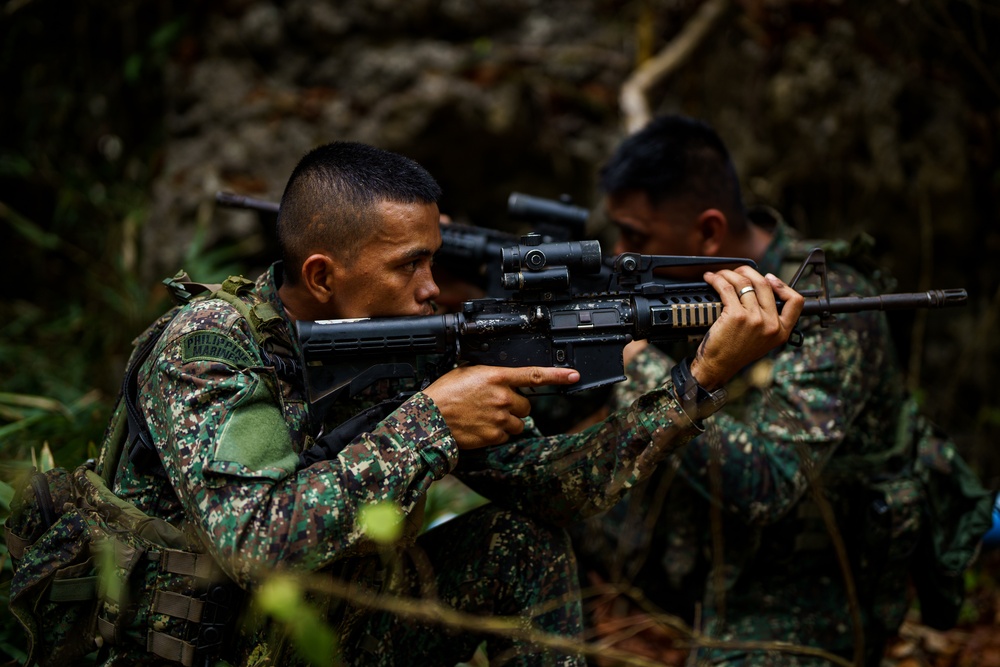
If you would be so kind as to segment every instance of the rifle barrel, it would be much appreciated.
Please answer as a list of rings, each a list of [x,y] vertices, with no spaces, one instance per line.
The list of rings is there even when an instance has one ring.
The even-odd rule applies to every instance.
[[[922,308],[939,308],[965,305],[968,299],[966,289],[946,289],[921,292],[889,294],[876,296],[851,296],[831,298],[827,301],[819,298],[806,298],[802,314],[804,316],[828,313],[833,314],[877,310],[883,311]]]
[[[508,214],[513,219],[539,223],[550,223],[560,227],[564,227],[568,232],[566,240],[580,240],[590,214],[588,209],[572,205],[566,200],[554,200],[513,192],[508,199]]]
[[[216,193],[216,201],[220,204],[232,207],[251,209],[269,213],[277,213],[279,209],[280,204],[248,196],[220,191]]]

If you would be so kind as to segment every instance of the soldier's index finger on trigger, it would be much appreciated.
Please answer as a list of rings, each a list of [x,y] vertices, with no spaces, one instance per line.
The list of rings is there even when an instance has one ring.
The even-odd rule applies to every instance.
[[[531,387],[558,384],[571,384],[579,380],[579,373],[573,369],[550,367],[520,367],[512,370],[510,386],[515,387]]]

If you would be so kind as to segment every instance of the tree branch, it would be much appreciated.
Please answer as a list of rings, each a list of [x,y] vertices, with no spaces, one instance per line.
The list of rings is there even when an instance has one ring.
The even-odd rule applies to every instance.
[[[725,14],[731,5],[731,0],[706,0],[681,31],[655,56],[641,64],[624,83],[618,100],[623,114],[626,131],[630,134],[639,130],[651,119],[651,113],[648,98],[649,90],[660,81],[668,77],[681,67],[704,41]]]

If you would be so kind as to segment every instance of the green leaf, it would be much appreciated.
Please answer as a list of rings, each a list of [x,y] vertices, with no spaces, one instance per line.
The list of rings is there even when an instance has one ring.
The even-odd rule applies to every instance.
[[[4,392],[0,392],[0,404],[39,409],[51,412],[57,412],[71,417],[71,411],[62,403],[54,399],[42,396],[23,394],[16,394]]]
[[[127,58],[124,64],[124,79],[130,83],[135,83],[140,79],[143,62],[142,56],[138,54],[133,54]]]
[[[0,509],[4,515],[9,514],[10,510],[10,506],[15,494],[13,486],[0,480]]]
[[[385,544],[390,544],[398,540],[401,536],[403,524],[403,516],[397,505],[391,502],[380,502],[372,504],[364,505],[359,510],[358,521],[364,534],[374,541]]]
[[[264,612],[281,622],[291,639],[298,653],[314,665],[330,665],[334,660],[337,644],[336,636],[330,627],[324,623],[319,613],[305,601],[300,582],[291,576],[283,575],[276,575],[268,578],[260,587],[255,596],[255,602]]]
[[[279,620],[290,623],[294,621],[300,607],[303,603],[303,597],[301,587],[297,580],[288,576],[276,575],[268,578],[259,588],[256,594],[255,599],[260,608],[269,615]]]
[[[6,153],[0,155],[0,175],[9,176],[25,177],[31,173],[32,169],[31,161],[22,155],[17,155]]]
[[[150,46],[157,51],[161,51],[169,49],[178,39],[184,25],[184,20],[175,20],[165,25],[157,30],[150,39]]]
[[[0,442],[14,434],[27,428],[39,422],[44,420],[50,416],[48,413],[39,413],[22,419],[0,427]]]
[[[58,248],[61,242],[59,237],[42,229],[39,225],[18,214],[0,202],[0,219],[5,219],[15,231],[29,241],[44,250],[53,250]]]
[[[0,637],[0,651],[15,659],[15,664],[22,663],[27,659],[27,653],[23,649],[23,647],[13,644],[8,641],[4,637]]]
[[[32,453],[33,462],[40,472],[46,472],[56,467],[55,466],[54,457],[47,441],[43,445],[42,450],[37,462],[35,460],[34,450]]]
[[[51,400],[43,397],[26,397],[30,401],[41,401],[41,405],[35,405],[36,408],[46,405],[59,407],[51,411],[45,411],[34,414],[0,427],[0,442],[14,434],[47,419],[55,415],[60,419],[72,419],[95,403],[99,398],[99,394],[91,391],[81,397],[68,407],[56,401],[47,402]],[[19,396],[25,400],[25,395],[3,394],[8,397]]]

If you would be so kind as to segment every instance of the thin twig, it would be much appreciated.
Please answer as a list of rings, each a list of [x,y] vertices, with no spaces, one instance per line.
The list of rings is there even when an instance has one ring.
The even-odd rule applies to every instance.
[[[557,635],[526,627],[526,619],[521,617],[481,616],[464,613],[434,600],[377,594],[361,586],[329,578],[314,577],[309,580],[316,590],[368,608],[387,612],[426,623],[445,626],[450,629],[490,634],[523,641],[541,648],[557,651],[571,655],[601,656],[615,660],[624,665],[633,665],[637,667],[659,667],[659,663],[622,651],[588,645],[579,639]]]

